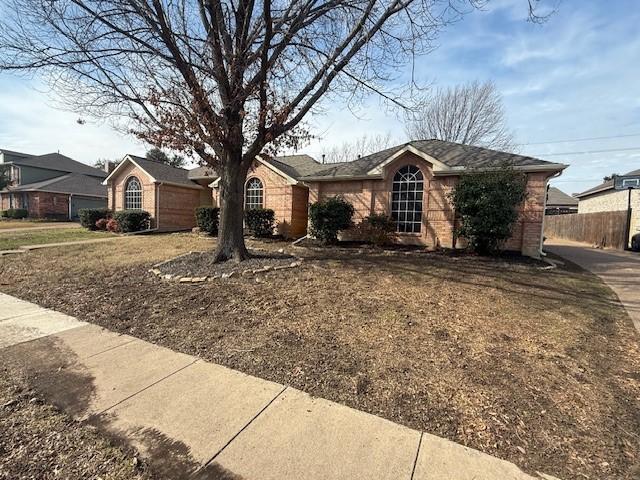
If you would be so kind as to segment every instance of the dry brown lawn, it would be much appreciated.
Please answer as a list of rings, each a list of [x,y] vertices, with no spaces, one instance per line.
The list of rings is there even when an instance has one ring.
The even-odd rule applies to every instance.
[[[468,256],[453,257],[437,254],[388,255],[290,250],[307,258],[300,268],[192,285],[163,282],[147,272],[152,264],[187,251],[211,249],[214,241],[185,234],[173,234],[37,252],[0,259],[0,290],[94,323],[296,388],[450,439],[516,463],[528,471],[538,470],[566,479],[638,478],[640,474],[640,338],[613,293],[595,277],[577,269],[542,270],[539,264],[512,259],[486,259]]]

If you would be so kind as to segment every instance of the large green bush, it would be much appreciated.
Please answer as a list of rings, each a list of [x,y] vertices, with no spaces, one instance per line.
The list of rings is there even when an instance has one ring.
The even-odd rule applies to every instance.
[[[113,219],[117,222],[119,230],[124,233],[135,232],[145,230],[150,228],[150,222],[151,216],[148,212],[141,210],[123,210],[113,213]]]
[[[96,230],[97,228],[96,224],[99,220],[104,219],[108,219],[111,215],[111,211],[106,208],[84,208],[78,210],[79,219],[80,219],[81,226],[90,230]]]
[[[471,248],[479,254],[489,254],[496,253],[511,235],[513,226],[518,217],[518,207],[526,197],[526,174],[519,172],[508,166],[504,166],[494,170],[484,171],[471,171],[462,174],[450,197],[457,215],[461,222],[460,227],[456,230],[456,234],[466,238]]]
[[[0,217],[8,218],[13,219],[23,219],[27,217],[28,215],[28,209],[12,208],[10,209],[4,210],[0,213]]]
[[[247,228],[251,234],[256,237],[268,237],[273,235],[275,220],[275,213],[272,209],[257,208],[253,209],[245,210],[245,223]]]
[[[339,231],[347,229],[353,225],[352,218],[355,211],[353,205],[348,202],[343,198],[338,196],[319,201],[311,205],[309,210],[310,228],[310,233],[324,243],[336,243]]]
[[[202,232],[205,232],[213,236],[218,234],[219,224],[219,208],[210,206],[203,206],[195,208],[195,215],[196,223]]]

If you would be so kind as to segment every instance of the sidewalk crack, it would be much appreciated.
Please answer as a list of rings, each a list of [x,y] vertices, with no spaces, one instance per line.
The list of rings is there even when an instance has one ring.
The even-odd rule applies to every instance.
[[[416,468],[421,448],[422,441],[424,434],[425,433],[421,431],[417,449],[415,457],[411,474],[410,480],[413,480],[415,473]]]

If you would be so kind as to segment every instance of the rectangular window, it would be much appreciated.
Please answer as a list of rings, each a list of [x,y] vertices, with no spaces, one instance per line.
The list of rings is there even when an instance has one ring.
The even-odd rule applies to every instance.
[[[624,188],[628,188],[632,187],[632,188],[640,186],[640,179],[623,179],[622,185]]]

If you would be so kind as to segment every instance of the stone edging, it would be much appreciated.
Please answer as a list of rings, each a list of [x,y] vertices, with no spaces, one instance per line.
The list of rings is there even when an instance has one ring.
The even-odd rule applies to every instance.
[[[293,257],[291,263],[286,265],[268,266],[256,269],[234,270],[219,274],[204,276],[186,276],[170,274],[165,274],[158,268],[176,259],[195,253],[205,253],[201,252],[190,251],[154,265],[148,272],[153,274],[160,279],[166,281],[171,281],[186,284],[196,284],[213,281],[219,279],[228,279],[237,276],[256,275],[273,271],[283,270],[298,267],[302,265],[303,258],[297,257]],[[268,250],[258,249],[252,249],[269,252]]]

